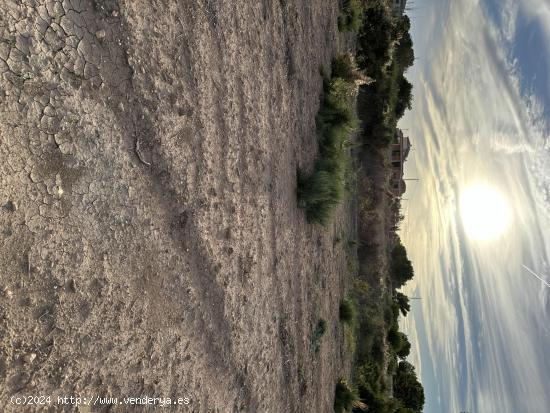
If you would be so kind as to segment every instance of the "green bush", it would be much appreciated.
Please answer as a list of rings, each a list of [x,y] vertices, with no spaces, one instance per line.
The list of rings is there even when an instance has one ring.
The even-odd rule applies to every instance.
[[[308,221],[319,224],[325,227],[330,223],[333,211],[342,199],[344,191],[338,176],[324,169],[318,161],[312,175],[306,178],[301,172],[299,173],[298,186],[300,205],[304,207]]]
[[[339,314],[340,320],[346,323],[351,324],[353,323],[356,317],[356,312],[355,303],[352,301],[348,299],[344,300],[343,300],[340,306],[339,310]]]
[[[341,13],[338,19],[338,27],[340,31],[345,32],[358,32],[361,27],[363,23],[363,19],[364,9],[363,4],[361,0],[345,0],[342,9]]]
[[[315,353],[318,353],[320,349],[320,341],[326,332],[327,328],[327,324],[326,320],[322,319],[321,318],[318,322],[313,334],[313,348]]]
[[[333,59],[332,64],[332,77],[338,77],[348,81],[352,81],[354,77],[353,73],[354,69],[353,62],[350,54],[342,54]]]
[[[352,386],[348,383],[346,379],[342,378],[336,383],[335,394],[334,409],[335,413],[349,412],[353,409],[361,410],[362,411],[366,409],[366,405],[365,405],[360,401],[358,391]]]
[[[368,295],[370,290],[370,286],[367,281],[360,279],[356,278],[353,282],[354,292],[357,294],[361,296],[366,296]]]
[[[346,324],[342,327],[344,327],[344,337],[347,351],[351,356],[355,355],[357,348],[357,337],[355,325],[350,324]]]
[[[344,53],[334,58],[332,62],[332,78],[340,78],[348,82],[353,83],[358,82],[363,84],[370,83],[368,78],[361,69],[359,69],[352,54],[350,53]]]
[[[327,328],[327,324],[326,320],[322,319],[321,318],[318,322],[318,323],[315,330],[315,334],[314,334],[316,338],[321,338],[326,332]]]
[[[353,93],[353,85],[341,78],[333,78],[327,85],[327,89],[317,116],[317,127],[320,135],[319,146],[319,157],[315,164],[313,173],[307,177],[302,171],[298,171],[298,195],[299,205],[305,209],[308,220],[326,227],[330,222],[334,210],[344,197],[346,184],[346,173],[350,160],[349,151],[350,137],[357,127],[357,119],[352,101]]]

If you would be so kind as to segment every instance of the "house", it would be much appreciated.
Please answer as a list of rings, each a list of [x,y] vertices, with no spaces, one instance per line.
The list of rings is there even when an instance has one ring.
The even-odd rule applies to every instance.
[[[400,198],[406,189],[406,185],[403,179],[404,173],[404,164],[411,148],[411,143],[409,137],[405,137],[402,130],[396,128],[395,141],[390,145],[391,152],[390,156],[391,168],[391,172],[390,185],[393,195]]]
[[[401,16],[403,15],[405,11],[406,5],[407,0],[391,0],[393,4],[393,8],[394,14]]]

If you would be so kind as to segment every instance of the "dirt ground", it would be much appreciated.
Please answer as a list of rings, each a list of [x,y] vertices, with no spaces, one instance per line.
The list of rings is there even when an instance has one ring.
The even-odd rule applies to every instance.
[[[149,411],[153,408],[120,406],[60,406],[53,399],[50,407],[13,405],[11,396],[190,397],[190,405],[175,407],[171,411],[222,412],[331,412],[336,379],[349,373],[337,308],[347,284],[345,249],[333,241],[350,230],[350,217],[342,207],[332,228],[324,230],[308,224],[296,204],[296,167],[311,167],[316,149],[315,119],[322,87],[320,65],[328,66],[341,41],[337,29],[338,3],[333,0],[228,1],[224,0],[147,1],[143,0],[0,0],[0,310],[0,399],[3,411]],[[317,355],[312,349],[312,333],[319,318],[327,319],[329,328]]]

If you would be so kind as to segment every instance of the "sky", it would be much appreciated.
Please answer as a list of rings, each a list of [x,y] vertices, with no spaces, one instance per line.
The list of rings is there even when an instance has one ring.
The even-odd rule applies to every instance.
[[[476,413],[550,413],[550,289],[526,271],[525,266],[550,281],[550,0],[409,0],[416,56],[415,66],[407,75],[414,85],[414,107],[399,124],[411,138],[413,148],[406,166],[406,177],[421,179],[409,182],[403,209],[406,216],[400,233],[415,268],[415,278],[403,290],[411,296],[422,298],[411,303],[412,311],[401,323],[414,345],[409,359],[417,368],[426,392],[425,413],[469,412]],[[511,209],[511,220],[505,231],[496,238],[481,241],[471,238],[461,219],[460,198],[467,188],[480,183],[498,190]]]

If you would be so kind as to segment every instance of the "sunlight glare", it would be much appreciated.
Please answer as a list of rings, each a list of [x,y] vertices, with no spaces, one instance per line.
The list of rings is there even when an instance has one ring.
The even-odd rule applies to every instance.
[[[504,232],[510,224],[511,218],[511,210],[507,201],[501,193],[491,186],[483,184],[477,184],[468,187],[460,194],[460,212],[464,228],[468,236],[477,240],[487,240],[496,238]]]

